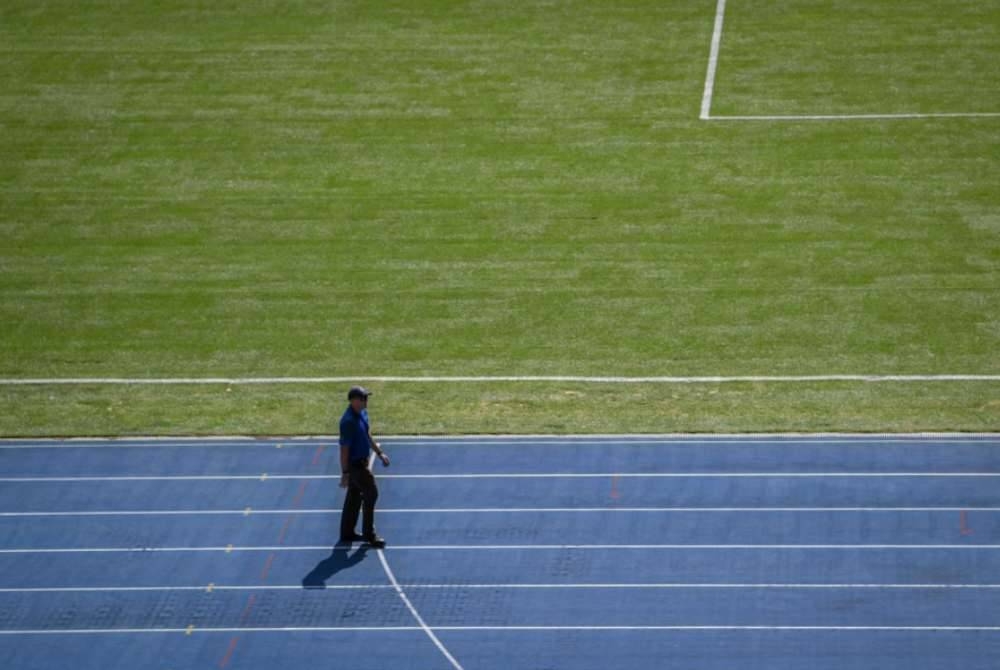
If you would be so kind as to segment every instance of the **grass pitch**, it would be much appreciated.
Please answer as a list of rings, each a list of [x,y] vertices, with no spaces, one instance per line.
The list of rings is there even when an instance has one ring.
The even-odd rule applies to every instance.
[[[1000,118],[962,118],[864,121],[740,122],[698,120],[716,2],[217,2],[17,2],[0,9],[0,377],[442,375],[1000,374]],[[722,115],[1000,112],[1000,8],[971,0],[899,2],[729,0],[711,112]],[[579,385],[385,385],[378,396],[379,428],[395,432],[770,430],[979,430],[1000,428],[1000,383],[945,384],[593,388]],[[0,389],[0,434],[327,432],[342,401],[340,388],[201,389],[52,387]]]

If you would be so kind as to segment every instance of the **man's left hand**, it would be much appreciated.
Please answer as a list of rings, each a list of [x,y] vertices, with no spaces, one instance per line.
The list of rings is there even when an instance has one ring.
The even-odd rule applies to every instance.
[[[378,455],[384,467],[388,467],[390,464],[390,460],[386,453],[382,452]]]

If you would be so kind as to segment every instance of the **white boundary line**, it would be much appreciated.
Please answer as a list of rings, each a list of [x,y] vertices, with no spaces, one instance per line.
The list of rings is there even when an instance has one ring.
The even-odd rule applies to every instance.
[[[701,106],[700,119],[707,120],[712,118],[710,114],[712,99],[721,43],[726,0],[718,0],[717,4],[709,57]]]
[[[485,545],[394,545],[388,549],[394,551],[572,551],[636,550],[640,551],[663,550],[673,551],[700,550],[932,550],[1000,550],[1000,544],[547,544],[535,544]],[[0,549],[0,554],[30,555],[43,554],[173,553],[185,553],[198,552],[205,553],[330,551],[330,545],[278,546],[228,546],[181,547],[104,547],[82,548],[22,548]]]
[[[404,584],[399,586],[404,589],[451,590],[499,590],[568,589],[595,590],[606,589],[695,590],[699,589],[714,590],[854,590],[1000,590],[1000,584],[842,583],[513,583],[449,583],[445,584]],[[396,589],[393,584],[339,584],[310,587],[305,587],[300,584],[286,585],[211,585],[163,586],[40,587],[0,588],[0,593],[56,593],[153,592],[188,591],[201,592],[228,591],[273,591],[340,590],[350,591]]]
[[[533,632],[584,631],[594,632],[637,631],[756,631],[801,632],[828,631],[851,632],[1000,632],[1000,626],[818,626],[746,625],[640,625],[636,626],[610,625],[575,625],[527,626],[510,625],[506,626],[432,626],[428,630],[450,632]],[[189,628],[50,629],[0,629],[0,635],[60,635],[168,633],[176,634],[231,633],[346,632],[417,632],[424,629],[416,626],[324,627],[235,627],[201,628],[193,626]]]
[[[721,121],[801,121],[876,120],[938,119],[957,118],[1000,118],[1000,113],[987,112],[979,113],[971,112],[969,113],[907,113],[867,114],[838,114],[802,115],[739,115],[702,117],[702,120]]]
[[[763,439],[767,440],[780,438],[784,440],[801,439],[928,439],[933,438],[1000,437],[1000,432],[913,432],[905,433],[827,432],[772,432],[748,433],[523,433],[451,434],[383,434],[384,439],[423,441],[434,440],[488,440],[565,439],[570,440],[599,438],[675,440],[712,440],[718,438],[726,438],[744,440]],[[243,435],[205,435],[181,436],[158,435],[111,437],[14,437],[0,438],[0,442],[9,441],[77,443],[147,441],[152,443],[169,442],[191,443],[210,442],[243,442],[268,445],[281,442],[289,446],[316,446],[316,442],[335,440],[339,437],[334,434],[312,434],[308,435],[265,436]]]
[[[914,507],[589,507],[585,508],[571,507],[501,508],[488,507],[480,508],[398,508],[380,509],[378,514],[415,514],[544,513],[637,513],[748,513],[771,512],[805,513],[862,512],[999,512],[1000,507],[976,506],[918,506]],[[202,509],[184,510],[91,510],[0,512],[0,518],[37,517],[90,517],[135,516],[237,515],[241,516],[287,514],[339,514],[342,510],[338,508],[290,509],[261,509],[245,508],[209,510]]]
[[[909,436],[862,435],[838,436],[834,435],[770,436],[758,435],[741,438],[731,435],[650,436],[634,435],[580,435],[566,436],[550,435],[380,436],[381,440],[394,447],[467,447],[535,444],[547,446],[592,446],[596,444],[610,448],[648,445],[714,447],[751,446],[779,446],[793,448],[811,448],[835,445],[855,445],[859,447],[871,447],[875,445],[963,445],[993,447],[1000,446],[1000,433],[969,433],[967,434],[916,434]],[[278,439],[194,438],[190,441],[162,438],[123,438],[42,438],[32,439],[0,438],[0,450],[135,448],[179,449],[212,448],[296,448],[326,446],[317,441],[304,442]],[[338,437],[324,438],[332,447]]]
[[[868,472],[664,472],[632,473],[611,472],[605,473],[459,473],[437,474],[379,474],[379,479],[414,480],[468,479],[602,479],[610,478],[636,479],[759,478],[993,478],[1000,477],[1000,472]],[[148,475],[94,476],[45,476],[0,477],[0,483],[63,483],[192,481],[198,482],[235,481],[255,481],[263,483],[274,480],[283,481],[316,480],[339,480],[341,475],[278,474],[261,473],[252,475]]]
[[[63,635],[106,634],[134,634],[151,633],[174,634],[217,633],[278,633],[301,632],[420,632],[421,628],[413,626],[306,627],[200,627],[192,626],[188,628],[121,628],[87,629],[0,629],[0,635]]]
[[[699,446],[766,445],[796,447],[812,447],[830,445],[855,445],[924,443],[992,446],[991,441],[1000,440],[1000,433],[971,432],[967,433],[942,432],[892,433],[784,433],[699,433],[545,434],[382,435],[379,439],[395,442],[394,446],[484,446],[532,442],[547,445],[588,445],[596,443],[611,447],[643,445],[695,445]],[[0,449],[93,448],[151,448],[248,447],[315,448],[325,442],[332,444],[340,438],[334,435],[272,436],[263,437],[232,435],[228,436],[130,436],[126,437],[0,438]]]
[[[863,626],[781,625],[640,625],[636,626],[616,625],[577,625],[525,626],[511,625],[509,626],[435,626],[434,630],[445,631],[627,631],[633,630],[646,631],[925,631],[1000,631],[1000,626]]]
[[[791,383],[812,382],[909,382],[1000,381],[1000,374],[936,374],[914,375],[874,374],[827,374],[823,375],[759,375],[737,376],[577,376],[555,375],[519,376],[511,375],[489,376],[372,376],[360,375],[349,377],[281,377],[129,378],[114,377],[102,378],[0,378],[0,386],[59,385],[232,385],[353,383],[359,381],[379,383],[453,383],[548,382],[610,384],[697,384],[785,382]],[[727,117],[710,117],[714,119]]]
[[[382,567],[392,586],[420,627],[449,662],[455,670],[464,670],[458,662],[451,654],[426,623],[413,605],[396,579],[384,555],[383,551],[379,549],[377,554]]]
[[[485,441],[564,440],[568,442],[596,440],[621,440],[626,442],[682,443],[687,442],[770,443],[793,444],[797,441],[821,441],[834,443],[866,441],[883,441],[892,442],[918,440],[957,439],[961,441],[972,441],[968,438],[1000,438],[1000,432],[931,432],[885,433],[817,432],[777,432],[773,433],[575,433],[559,434],[466,434],[444,435],[383,435],[385,439],[404,441],[453,441],[470,440]],[[313,436],[299,439],[337,439],[337,436]],[[71,439],[90,440],[103,438],[72,438]],[[172,438],[151,438],[167,440]],[[139,438],[120,438],[125,439],[143,439]],[[280,441],[279,437],[272,440]]]
[[[699,120],[710,121],[819,121],[860,120],[899,120],[949,118],[1000,118],[1000,112],[914,113],[886,113],[791,115],[740,115],[714,116],[710,113],[721,44],[726,0],[718,0],[717,5]]]

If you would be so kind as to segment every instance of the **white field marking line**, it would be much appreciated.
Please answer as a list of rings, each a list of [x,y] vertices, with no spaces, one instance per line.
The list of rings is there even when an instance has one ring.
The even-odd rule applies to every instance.
[[[401,587],[386,560],[382,550],[378,548],[377,553],[382,567],[391,584],[417,623],[455,670],[464,670],[458,662],[451,654],[426,623],[411,602]]]
[[[453,584],[404,584],[399,586],[405,589],[453,590],[544,589],[605,589],[609,590],[624,589],[677,590],[692,589],[718,589],[751,590],[757,589],[816,590],[989,590],[1000,589],[1000,584],[838,583],[563,583],[525,583]],[[212,585],[210,590],[208,585],[186,586],[112,586],[90,587],[34,587],[0,588],[0,593],[68,593],[206,591],[287,591],[318,590],[383,590],[396,588],[390,584],[338,584],[304,588],[301,584],[287,585]]]
[[[592,632],[607,631],[768,631],[791,632],[837,631],[846,632],[1000,632],[1000,626],[792,626],[770,625],[649,625],[641,626],[605,625],[579,625],[523,626],[511,625],[507,626],[441,626],[427,627],[431,631],[466,632],[588,631]],[[0,635],[82,635],[162,633],[185,634],[218,633],[241,633],[335,632],[411,632],[424,630],[416,626],[383,626],[379,627],[274,627],[162,628],[54,629],[1,629]]]
[[[1000,550],[1000,544],[548,544],[522,544],[494,545],[393,545],[391,551],[500,551],[637,550],[642,551],[657,550],[795,550]],[[118,553],[137,554],[205,552],[203,553],[330,551],[330,545],[278,546],[226,546],[180,547],[112,547],[70,548],[20,548],[0,549],[0,554],[101,554]]]
[[[718,0],[717,4],[706,75],[700,114],[700,119],[707,120],[711,118],[710,113],[722,35],[726,0]]]
[[[787,382],[791,383],[812,382],[925,382],[948,381],[1000,381],[1000,375],[948,374],[920,375],[865,374],[829,374],[825,375],[759,375],[737,376],[595,376],[549,375],[451,376],[376,376],[334,377],[260,377],[228,378],[216,377],[192,378],[0,378],[0,385],[13,386],[42,385],[242,385],[265,384],[316,384],[351,383],[359,380],[378,383],[451,383],[540,382],[613,384],[665,384]]]
[[[713,472],[623,473],[619,472],[599,473],[460,473],[438,474],[379,474],[379,479],[416,480],[460,479],[600,479],[612,477],[637,479],[650,478],[805,478],[1000,478],[1000,472],[866,472]],[[94,482],[170,481],[255,481],[264,483],[274,480],[339,480],[341,475],[314,475],[261,473],[253,475],[148,475],[96,476],[45,476],[0,477],[1,483],[53,483]]]
[[[702,116],[702,120],[721,121],[806,121],[869,120],[898,120],[948,118],[1000,118],[1000,113],[988,112],[977,113],[970,112],[968,113],[902,113],[840,114],[796,115],[756,115]]]
[[[546,446],[581,445],[589,446],[600,442],[601,446],[616,447],[651,445],[676,446],[686,445],[707,446],[754,446],[759,445],[809,448],[828,445],[852,445],[868,447],[874,444],[961,444],[991,447],[1000,437],[1000,433],[908,433],[886,434],[844,433],[773,433],[721,434],[658,434],[474,435],[437,436],[385,435],[380,438],[392,447],[499,446],[509,444],[538,443]],[[111,448],[175,448],[226,447],[245,448],[252,447],[275,448],[280,444],[284,448],[318,447],[327,442],[333,445],[339,437],[324,436],[305,438],[262,438],[216,437],[199,438],[70,438],[55,440],[51,438],[0,438],[0,449],[42,449]]]
[[[780,512],[784,513],[849,512],[996,512],[1000,511],[1000,507],[954,506],[921,506],[917,507],[605,507],[583,508],[572,507],[502,508],[414,508],[380,509],[379,514],[466,514],[489,513],[719,513],[741,513]],[[232,515],[317,514],[340,514],[340,508],[300,509],[244,509],[196,510],[120,510],[0,512],[0,517],[78,517]]]
[[[718,0],[717,4],[700,114],[700,120],[717,121],[826,121],[849,120],[896,120],[950,118],[1000,118],[1000,112],[904,113],[831,114],[799,115],[738,115],[712,116],[710,112],[719,57],[723,28],[726,0]],[[810,381],[829,381],[814,379]],[[778,381],[776,378],[767,381]],[[889,379],[878,379],[883,382]]]

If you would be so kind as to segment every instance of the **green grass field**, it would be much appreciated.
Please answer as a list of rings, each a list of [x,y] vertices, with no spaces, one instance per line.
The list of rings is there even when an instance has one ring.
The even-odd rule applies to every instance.
[[[797,121],[700,121],[699,116],[716,5],[715,0],[592,2],[80,2],[7,0],[0,13],[0,377],[211,377],[417,375],[743,375],[1000,373],[1000,117]],[[1000,112],[1000,5],[971,0],[728,0],[712,114],[741,115]],[[875,384],[851,383],[618,386],[540,383],[380,384],[372,407],[377,429],[389,432],[558,432],[806,430],[1000,430],[1000,382]],[[257,387],[0,386],[0,435],[330,432],[345,389],[333,385]]]

